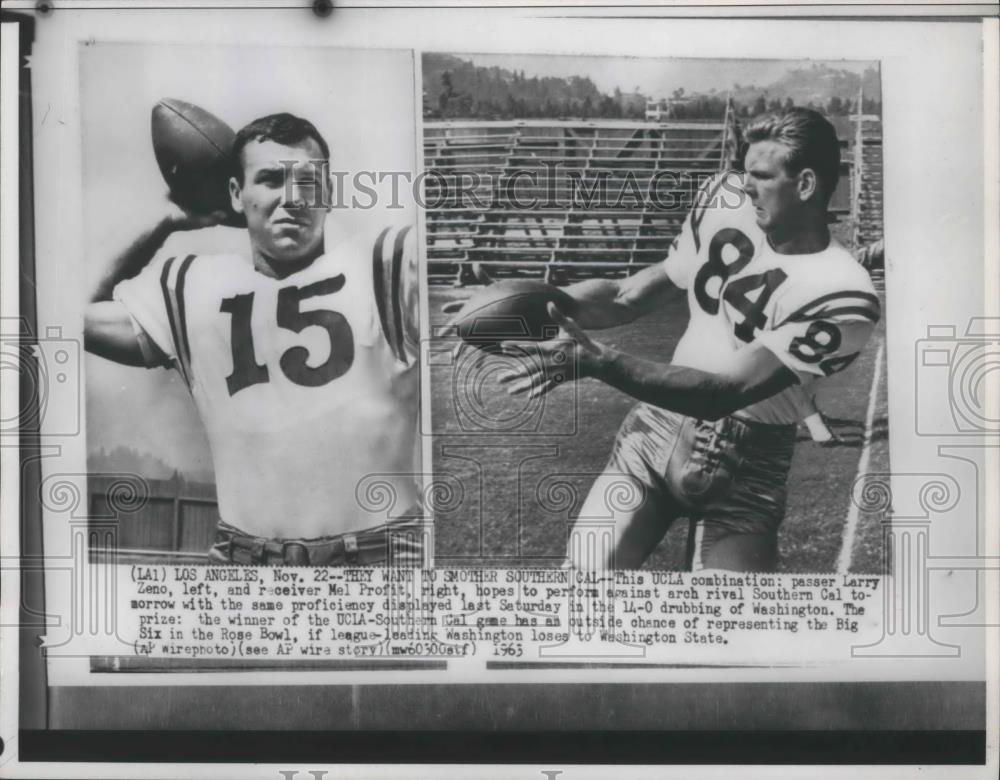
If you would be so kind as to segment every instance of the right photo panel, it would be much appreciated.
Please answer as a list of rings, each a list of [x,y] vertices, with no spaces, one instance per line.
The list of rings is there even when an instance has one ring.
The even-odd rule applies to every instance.
[[[422,56],[425,232],[430,326],[430,424],[435,484],[435,559],[437,568],[485,567],[867,574],[883,574],[885,501],[858,492],[867,474],[889,472],[885,320],[881,82],[878,62],[720,59],[654,59],[510,54],[426,53]]]

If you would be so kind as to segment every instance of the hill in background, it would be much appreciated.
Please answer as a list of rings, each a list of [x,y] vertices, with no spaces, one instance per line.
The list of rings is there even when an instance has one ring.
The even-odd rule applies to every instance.
[[[129,447],[120,446],[108,451],[101,449],[89,453],[87,460],[88,474],[135,474],[148,479],[166,480],[176,478],[189,482],[214,484],[214,476],[212,472],[199,471],[184,473],[151,454],[141,452]]]
[[[527,75],[523,69],[480,66],[453,55],[431,53],[423,56],[424,117],[430,119],[521,119],[525,118],[578,119],[598,118],[639,120],[645,118],[646,101],[654,97],[638,90],[626,93],[617,88],[611,93],[602,92],[591,79],[583,76],[560,77]],[[677,119],[722,119],[728,97],[732,97],[738,114],[745,118],[794,105],[811,107],[833,116],[843,116],[855,111],[859,87],[864,87],[864,112],[878,114],[881,110],[879,72],[873,67],[861,74],[817,63],[806,67],[792,67],[778,80],[765,86],[736,84],[707,92],[686,92],[684,88],[676,89],[669,99],[673,117]]]
[[[790,69],[784,76],[769,85],[762,86],[734,84],[727,92],[739,106],[759,106],[762,98],[769,104],[779,99],[783,104],[790,101],[793,105],[811,107],[835,115],[845,115],[854,110],[859,88],[863,88],[865,113],[881,113],[880,77],[877,68],[867,68],[861,76],[852,72],[817,63],[807,67]]]

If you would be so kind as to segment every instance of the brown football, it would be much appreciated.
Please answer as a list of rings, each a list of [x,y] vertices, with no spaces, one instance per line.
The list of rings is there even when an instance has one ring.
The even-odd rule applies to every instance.
[[[172,199],[179,205],[196,213],[207,214],[224,209],[230,216],[224,223],[231,226],[245,226],[245,219],[232,211],[229,192],[229,180],[236,168],[231,148],[236,134],[227,124],[202,108],[181,100],[165,98],[157,102],[152,111],[151,129],[154,152],[160,170],[170,190]]]
[[[490,350],[500,341],[528,341],[554,338],[558,332],[558,326],[547,311],[547,304],[553,301],[564,315],[574,316],[577,306],[576,301],[566,293],[555,286],[537,280],[505,280],[489,285],[468,300],[453,324],[460,338],[471,345]]]

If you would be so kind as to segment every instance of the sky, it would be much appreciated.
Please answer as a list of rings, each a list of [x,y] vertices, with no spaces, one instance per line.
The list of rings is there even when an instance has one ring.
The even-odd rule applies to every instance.
[[[523,70],[527,76],[567,77],[572,76],[589,77],[603,93],[612,93],[617,86],[625,93],[637,89],[653,98],[668,97],[674,90],[682,87],[688,92],[708,92],[713,89],[724,92],[734,84],[766,86],[777,80],[789,70],[821,63],[860,74],[877,63],[869,61],[709,59],[612,57],[533,55],[455,54],[460,58],[469,60],[479,66]]]
[[[236,129],[262,115],[285,110],[314,122],[331,147],[332,170],[413,170],[415,166],[415,121],[412,53],[408,52],[297,47],[237,47],[93,43],[81,45],[80,92],[82,143],[85,263],[91,285],[113,256],[124,248],[161,213],[166,187],[155,162],[150,135],[150,113],[158,99],[170,97],[200,105]],[[88,452],[125,446],[149,453],[180,470],[211,471],[211,463],[205,436],[193,403],[175,371],[130,368],[88,354],[85,361]],[[219,227],[171,237],[161,252],[247,252],[246,231]],[[328,234],[375,229],[383,224],[412,222],[413,212],[335,211],[327,225]]]

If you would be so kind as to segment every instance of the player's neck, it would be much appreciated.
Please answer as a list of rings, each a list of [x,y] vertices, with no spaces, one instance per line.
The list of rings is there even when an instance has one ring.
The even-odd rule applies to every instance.
[[[271,278],[282,279],[306,268],[324,253],[324,245],[322,241],[315,250],[296,260],[290,260],[276,261],[254,247],[253,252],[253,261],[255,270]]]
[[[829,246],[831,238],[825,213],[805,217],[786,229],[777,229],[768,233],[767,238],[772,249],[779,254],[793,255],[817,253],[823,251]]]

